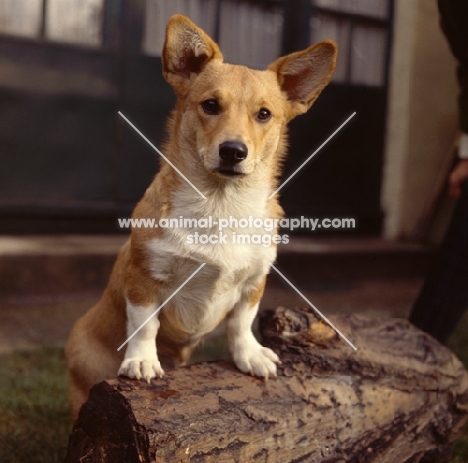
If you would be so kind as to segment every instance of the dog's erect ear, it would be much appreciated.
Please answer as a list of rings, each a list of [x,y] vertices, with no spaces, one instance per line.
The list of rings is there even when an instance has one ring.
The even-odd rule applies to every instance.
[[[208,62],[214,59],[222,61],[223,57],[216,43],[201,29],[188,18],[178,14],[171,17],[166,28],[166,35],[162,58],[163,64],[163,74],[168,83],[173,86],[177,93],[184,93],[190,83],[191,75],[200,73]]]
[[[277,73],[278,82],[281,88],[287,95],[291,103],[292,111],[292,117],[305,113],[311,106],[324,88],[329,82],[332,76],[336,66],[337,50],[337,46],[335,42],[327,40],[310,47],[303,51],[293,53],[280,58],[271,64],[267,69]]]

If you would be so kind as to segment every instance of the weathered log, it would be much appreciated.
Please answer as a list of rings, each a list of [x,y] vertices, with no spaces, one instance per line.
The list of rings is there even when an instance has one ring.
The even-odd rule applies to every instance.
[[[70,438],[66,463],[219,462],[412,463],[445,461],[448,447],[468,418],[468,375],[463,366],[450,351],[402,319],[376,319],[355,315],[336,316],[330,318],[359,349],[355,352],[329,328],[306,309],[288,309],[278,308],[273,317],[263,323],[264,344],[274,349],[282,360],[277,379],[266,381],[242,374],[228,361],[197,364],[171,371],[162,380],[153,380],[151,384],[123,379],[115,379],[95,385],[81,411]]]

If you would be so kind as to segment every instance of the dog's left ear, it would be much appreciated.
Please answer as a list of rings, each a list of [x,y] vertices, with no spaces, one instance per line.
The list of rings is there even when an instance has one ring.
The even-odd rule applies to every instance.
[[[194,74],[200,73],[209,61],[216,59],[222,61],[223,57],[217,45],[207,34],[188,18],[182,15],[178,14],[171,17],[167,25],[165,42],[162,55],[163,69],[163,74],[167,82],[174,87],[175,91],[180,95],[185,93]]]
[[[326,40],[308,48],[302,51],[293,53],[280,58],[271,64],[267,69],[277,73],[278,82],[282,90],[286,93],[291,104],[292,113],[291,118],[304,113],[310,108],[321,92],[329,82],[332,76],[336,66],[337,50],[337,46],[335,42],[330,40]]]

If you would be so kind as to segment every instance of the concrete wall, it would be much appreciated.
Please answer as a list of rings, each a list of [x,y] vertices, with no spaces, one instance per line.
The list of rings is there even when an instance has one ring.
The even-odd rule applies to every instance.
[[[456,62],[452,56],[445,38],[440,30],[436,0],[395,0],[395,23],[390,80],[386,147],[383,177],[382,205],[385,214],[384,237],[391,239],[406,239],[413,238],[434,199],[436,184],[443,185],[449,164],[448,157],[457,132],[457,101]]]

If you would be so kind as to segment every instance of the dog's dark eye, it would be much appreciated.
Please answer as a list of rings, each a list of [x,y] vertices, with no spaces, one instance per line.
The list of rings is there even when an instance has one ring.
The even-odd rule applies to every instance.
[[[216,115],[220,113],[220,106],[218,102],[214,99],[210,99],[202,102],[202,107],[205,113],[211,115]]]
[[[264,122],[268,121],[271,117],[271,113],[268,109],[264,108],[261,108],[258,113],[256,117],[257,117],[257,120]]]

